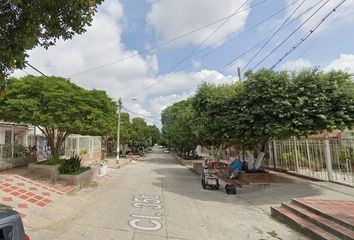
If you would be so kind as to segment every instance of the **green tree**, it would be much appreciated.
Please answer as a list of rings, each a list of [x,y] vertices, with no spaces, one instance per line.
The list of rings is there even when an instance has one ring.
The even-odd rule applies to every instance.
[[[150,130],[151,134],[151,137],[152,145],[160,143],[161,135],[159,128],[155,125],[149,125]]]
[[[193,99],[193,105],[196,112],[197,132],[198,137],[201,141],[201,144],[206,147],[211,147],[213,155],[215,149],[217,159],[220,159],[222,150],[224,150],[231,145],[235,144],[234,127],[234,117],[238,114],[229,104],[231,100],[230,99],[238,94],[242,89],[243,84],[239,83],[228,85],[223,85],[217,86],[204,83],[199,88],[197,93]]]
[[[254,149],[258,147],[260,151],[264,151],[269,140],[275,137],[280,138],[289,137],[291,133],[289,126],[293,111],[290,87],[293,86],[290,81],[286,72],[276,72],[264,69],[253,73],[249,71],[246,75],[247,79],[244,83],[242,91],[235,95],[227,105],[230,106],[231,110],[236,113],[233,118],[234,129],[233,133],[235,138],[239,140],[247,149]]]
[[[176,146],[183,143],[188,146],[187,137],[180,134],[184,131],[192,133],[191,125],[197,138],[204,146],[213,146],[220,150],[231,145],[236,145],[240,149],[246,150],[252,168],[255,156],[259,159],[256,164],[257,168],[264,155],[269,141],[274,138],[285,139],[294,136],[304,136],[346,127],[351,128],[354,122],[354,84],[349,74],[340,71],[322,72],[315,70],[308,70],[297,73],[277,72],[263,69],[256,72],[247,72],[245,81],[228,85],[215,86],[206,84],[202,84],[192,99],[192,105],[195,111],[194,120],[195,124],[182,125],[179,117],[184,101],[175,104],[167,108],[162,114],[163,128],[163,136],[167,143]]]
[[[294,136],[305,136],[325,131],[330,131],[337,129],[352,128],[354,121],[354,84],[349,74],[341,71],[321,72],[315,69],[301,72],[297,74],[293,74],[292,78],[293,84],[291,89],[293,113],[291,119],[289,129]]]
[[[103,91],[91,90],[86,90],[76,85],[65,79],[58,77],[43,77],[27,76],[14,81],[7,87],[4,95],[0,99],[0,113],[2,120],[31,124],[38,127],[47,138],[52,154],[58,154],[66,138],[71,134],[76,134],[102,136],[110,134],[115,129],[117,105]]]
[[[192,99],[182,101],[178,102],[167,108],[162,112],[162,126],[163,138],[168,146],[172,147],[178,150],[181,155],[188,155],[191,151],[195,155],[194,151],[198,144],[199,144],[199,140],[196,134],[196,114],[192,104]]]
[[[133,132],[132,137],[132,146],[137,149],[138,148],[142,148],[146,147],[151,146],[151,133],[150,129],[144,119],[140,117],[137,117],[132,119],[132,128]]]
[[[98,6],[104,0],[71,0],[49,1],[15,0],[1,0],[0,5],[0,88],[3,84],[8,74],[15,68],[23,68],[27,55],[26,51],[38,46],[48,47],[55,44],[56,40],[61,39],[65,40],[72,38],[74,34],[80,34],[85,32],[85,27],[90,24]]]

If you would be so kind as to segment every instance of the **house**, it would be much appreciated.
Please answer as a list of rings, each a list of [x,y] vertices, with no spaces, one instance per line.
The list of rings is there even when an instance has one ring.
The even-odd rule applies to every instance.
[[[31,136],[31,126],[24,124],[20,124],[0,121],[0,170],[7,169],[19,166],[25,165],[36,160],[35,154],[31,154],[30,148],[27,147],[31,145],[32,140],[34,142],[35,137],[32,132]]]
[[[26,165],[29,163],[39,160],[43,160],[50,156],[50,148],[48,147],[46,138],[38,128],[30,125],[0,121],[0,170],[2,170]],[[66,157],[70,157],[74,153],[80,155],[84,161],[92,161],[101,159],[101,144],[100,137],[75,135],[70,135],[63,146],[63,152]]]

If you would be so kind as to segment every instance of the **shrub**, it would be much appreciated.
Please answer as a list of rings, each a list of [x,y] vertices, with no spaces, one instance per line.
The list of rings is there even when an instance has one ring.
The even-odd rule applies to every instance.
[[[283,166],[284,167],[289,167],[290,170],[295,170],[296,168],[296,154],[298,159],[298,164],[303,167],[308,167],[310,161],[305,158],[299,151],[291,150],[292,151],[282,153],[279,159]]]
[[[68,159],[66,159],[62,160],[60,164],[59,171],[62,174],[73,174],[79,171],[81,167],[81,160],[80,156],[76,155],[74,155]]]
[[[45,161],[41,162],[41,164],[48,165],[54,165],[59,164],[63,161],[60,157],[59,155],[54,155],[52,156]]]
[[[354,149],[352,147],[348,147],[346,148],[342,146],[341,146],[339,150],[340,150],[339,155],[339,161],[341,165],[346,165],[348,160],[351,164],[352,165],[354,165]]]
[[[24,146],[20,145],[15,145],[14,148],[14,157],[21,157],[25,155],[26,150]]]

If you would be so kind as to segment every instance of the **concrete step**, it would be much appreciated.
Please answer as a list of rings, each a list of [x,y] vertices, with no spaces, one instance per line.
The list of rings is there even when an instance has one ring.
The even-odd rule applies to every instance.
[[[315,240],[339,240],[342,238],[339,238],[316,225],[297,215],[288,209],[281,206],[279,207],[271,207],[271,215],[275,218],[282,222],[284,222],[293,228],[302,233],[308,237]]]
[[[354,240],[354,231],[351,230],[346,228],[339,224],[330,220],[330,219],[324,217],[295,204],[288,204],[282,203],[282,207],[294,213],[300,217],[316,225],[321,228],[338,237],[341,239],[346,240]]]
[[[325,212],[313,206],[308,204],[302,200],[300,199],[292,199],[292,204],[297,205],[305,209],[314,213],[330,220],[344,227],[353,231],[354,231],[354,224],[342,218],[336,217],[338,216],[328,214]]]

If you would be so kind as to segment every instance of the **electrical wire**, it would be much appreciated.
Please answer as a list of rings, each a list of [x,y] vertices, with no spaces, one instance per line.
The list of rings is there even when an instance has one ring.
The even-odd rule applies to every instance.
[[[97,70],[113,65],[144,54],[150,52],[159,48],[165,46],[178,40],[188,36],[195,33],[212,26],[225,20],[235,15],[235,13],[232,14],[227,16],[207,24],[191,31],[183,34],[171,39],[165,41],[161,43],[149,48],[126,57],[110,62],[90,68],[89,69],[78,72],[71,74],[68,76],[69,78]],[[256,6],[260,5],[269,0],[264,0],[259,3],[254,4],[238,12],[239,13],[243,12]]]
[[[323,35],[325,32],[326,31],[322,31],[308,46],[303,52],[301,52],[297,58],[302,58],[309,50]],[[333,20],[332,25],[332,27],[343,14],[344,12],[343,10],[340,15],[339,15]]]
[[[300,1],[301,0],[296,0],[291,3],[285,7],[279,9],[271,15],[258,21],[250,27],[240,33],[238,32],[241,32],[239,30],[227,35],[227,36],[213,43],[212,45],[216,45],[220,42],[224,42],[223,44],[213,49],[201,56],[196,59],[202,59],[206,57],[215,52],[223,47],[228,43],[229,43],[242,35],[243,35],[264,23],[272,18],[278,14],[284,11],[296,3]],[[111,95],[114,95],[125,90],[135,86],[139,84],[138,83],[134,83],[111,93]],[[207,46],[196,52],[196,54],[199,54],[203,52],[208,49],[209,49],[209,46]],[[239,33],[239,34],[231,38],[225,42],[224,41],[236,33]],[[304,12],[301,15],[305,14],[308,11],[313,8],[309,8]],[[190,66],[192,62],[190,62],[185,66]]]
[[[143,93],[149,89],[163,81],[169,73],[173,71],[179,67],[181,63],[182,63],[186,60],[192,55],[205,43],[227,22],[234,16],[238,13],[239,13],[239,10],[250,0],[246,0],[238,9],[221,23],[212,33],[208,35],[208,37],[201,42],[189,53],[170,69],[167,74],[166,74],[161,78],[153,83],[145,87],[136,97],[138,97],[142,95],[142,93]],[[265,0],[261,2],[264,2],[268,0]]]
[[[259,66],[262,63],[278,49],[292,36],[314,16],[331,0],[328,0],[325,2],[301,24],[291,33],[280,43],[270,52],[260,61],[250,70],[253,70]]]
[[[259,42],[255,44],[250,48],[246,51],[244,52],[240,55],[234,58],[223,66],[221,73],[224,73],[228,68],[232,66],[234,62],[247,55],[251,52],[259,47],[263,42],[267,41],[270,37],[266,37],[266,38]],[[306,10],[304,11],[289,22],[285,24],[282,28],[282,29],[285,28],[295,21],[303,15],[305,14],[313,8],[323,1],[324,0],[322,0],[320,1]],[[215,73],[208,77],[209,78],[204,79],[204,81],[207,81],[211,79],[216,76],[220,72],[215,72]]]
[[[38,69],[29,63],[27,62],[25,62],[25,65],[29,66],[31,68],[42,75],[42,76],[49,77],[46,75]]]
[[[301,0],[297,0],[293,2],[285,7],[281,8],[271,15],[257,22],[250,27],[245,30],[241,32],[239,30],[232,33],[228,35],[224,38],[217,41],[212,44],[213,45],[215,45],[219,43],[220,42],[224,42],[219,46],[217,46],[217,47],[210,50],[210,51],[199,57],[198,58],[198,59],[202,59],[206,57],[220,49],[232,41],[241,36],[252,30],[257,27],[265,23],[269,20],[273,18],[273,17],[287,9],[291,6],[300,1]],[[197,54],[198,54],[206,50],[207,49],[209,49],[209,47],[206,47],[197,52]],[[227,38],[237,33],[240,33],[235,36],[229,39]],[[189,66],[192,63],[188,63]],[[228,39],[227,41],[224,40]],[[308,8],[307,12],[309,10]],[[304,11],[303,15],[305,13]],[[324,0],[320,0],[322,1]]]
[[[261,44],[267,41],[270,37],[266,37],[266,38],[261,41],[260,41],[245,51],[241,54],[234,58],[223,66],[223,70],[220,72],[216,72],[216,71],[204,79],[203,78],[203,82],[206,82],[214,78],[221,73],[222,74],[224,74],[233,64],[235,62],[245,56],[246,56],[255,50],[260,47]],[[324,1],[322,0],[310,7],[297,16],[289,22],[282,26],[282,29],[285,28],[312,9],[320,3]],[[192,89],[196,87],[199,83],[198,81],[192,88]]]
[[[318,24],[305,35],[301,38],[299,42],[296,44],[287,52],[271,67],[271,71],[291,53],[298,47],[308,38],[321,26],[324,21],[342,5],[347,0],[343,0],[333,8]]]
[[[122,108],[129,112],[133,113],[133,114],[148,118],[160,118],[160,115],[146,115],[135,112],[131,110],[124,106],[122,106]]]
[[[304,4],[305,0],[303,0],[292,12],[283,22],[276,30],[272,35],[264,44],[256,53],[247,63],[242,69],[241,72],[243,72],[248,66],[259,54],[267,45],[275,36],[282,28],[288,21],[296,12],[300,7]]]

